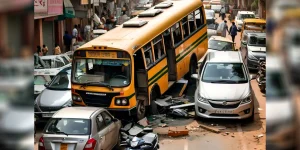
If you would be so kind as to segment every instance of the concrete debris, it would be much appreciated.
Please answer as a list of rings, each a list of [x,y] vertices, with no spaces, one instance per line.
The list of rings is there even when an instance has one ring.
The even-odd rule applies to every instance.
[[[235,137],[233,134],[231,137]]]
[[[181,128],[176,128],[178,127],[174,128],[170,128],[168,132],[168,136],[175,137],[184,136],[189,134],[189,131],[187,129]]]
[[[226,135],[229,135],[229,132],[225,132]]]
[[[149,125],[149,123],[146,117],[144,118],[139,121],[138,120],[138,124],[139,124],[145,127]]]
[[[205,125],[199,125],[200,127],[209,131],[216,133],[220,133],[220,130],[216,128],[207,126]]]
[[[219,130],[225,130],[227,128],[224,126],[217,126]]]
[[[259,134],[261,135],[257,135],[257,138],[259,138],[263,137],[263,134]]]
[[[168,127],[167,124],[159,124],[160,127]]]

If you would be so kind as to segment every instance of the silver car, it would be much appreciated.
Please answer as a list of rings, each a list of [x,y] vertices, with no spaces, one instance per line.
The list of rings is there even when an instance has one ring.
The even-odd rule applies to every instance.
[[[71,84],[70,80],[71,74],[71,67],[67,67],[57,74],[49,84],[50,85],[46,85],[46,89],[36,98],[35,103],[35,116],[39,117],[38,118],[37,121],[40,121],[47,120],[52,117],[54,113],[62,108],[72,106],[71,93]]]
[[[249,118],[249,122],[254,119],[254,100],[252,91],[250,81],[253,77],[249,75],[248,69],[245,66],[241,58],[240,53],[233,51],[218,51],[216,52],[211,52],[207,54],[204,60],[201,64],[199,74],[194,74],[193,77],[197,79],[197,89],[195,93],[195,107],[196,117],[209,118],[217,118],[240,119],[244,119]]]
[[[69,108],[64,108],[55,113],[51,119],[48,122],[43,132],[42,136],[39,140],[39,150],[103,150],[111,150],[115,146],[119,146],[119,131],[121,127],[121,122],[117,119],[112,116],[108,111],[103,108],[89,107],[67,107]]]

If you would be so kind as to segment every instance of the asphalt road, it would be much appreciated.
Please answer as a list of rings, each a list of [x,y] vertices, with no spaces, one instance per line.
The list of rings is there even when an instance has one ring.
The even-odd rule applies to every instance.
[[[242,121],[236,120],[211,120],[197,121],[198,123],[214,127],[219,127],[226,128],[220,132],[222,133],[215,133],[208,131],[204,129],[200,129],[195,131],[190,131],[188,136],[177,138],[170,137],[166,136],[159,136],[160,145],[162,150],[200,150],[198,149],[213,150],[219,149],[226,150],[261,150],[265,149],[265,144],[266,138],[265,134],[266,130],[265,128],[266,122],[265,115],[266,97],[260,91],[256,80],[252,80],[251,83],[255,96],[255,121],[252,123],[246,123]],[[194,123],[195,119],[189,119],[177,120],[168,124],[169,127],[183,127]],[[42,130],[46,124],[39,124],[37,127],[37,134],[35,138],[35,149],[37,150],[38,148],[37,142],[41,135]],[[169,128],[168,127],[162,128],[163,127],[158,127],[153,130],[161,135],[160,131],[161,132],[167,132]],[[188,95],[191,94],[192,95],[195,87],[191,86],[193,87],[188,87]],[[235,40],[236,41],[240,41],[240,35],[239,33]],[[240,42],[236,42],[236,48],[240,48]],[[219,18],[216,22],[221,22],[221,21],[217,13],[216,17]],[[230,21],[228,21],[229,28],[231,25]],[[262,135],[263,137],[257,138],[258,135]],[[231,39],[230,35],[227,35],[227,38]],[[228,131],[228,135],[224,134]]]

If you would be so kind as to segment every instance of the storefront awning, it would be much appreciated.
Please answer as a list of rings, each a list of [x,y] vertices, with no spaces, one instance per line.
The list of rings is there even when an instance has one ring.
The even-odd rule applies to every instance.
[[[73,6],[70,0],[64,0],[64,9],[63,7],[64,11],[64,14],[59,16],[58,19],[59,20],[63,20],[67,18],[74,18],[75,16],[75,11]]]

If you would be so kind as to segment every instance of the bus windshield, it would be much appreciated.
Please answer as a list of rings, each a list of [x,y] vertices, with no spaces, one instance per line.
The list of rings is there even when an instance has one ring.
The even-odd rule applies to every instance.
[[[74,83],[83,84],[87,84],[91,83],[100,85],[108,85],[114,87],[124,87],[129,85],[131,77],[131,73],[130,71],[131,65],[130,60],[120,59],[99,59],[89,58],[87,59],[77,59],[76,58],[74,71],[72,71],[73,76],[72,80]]]

